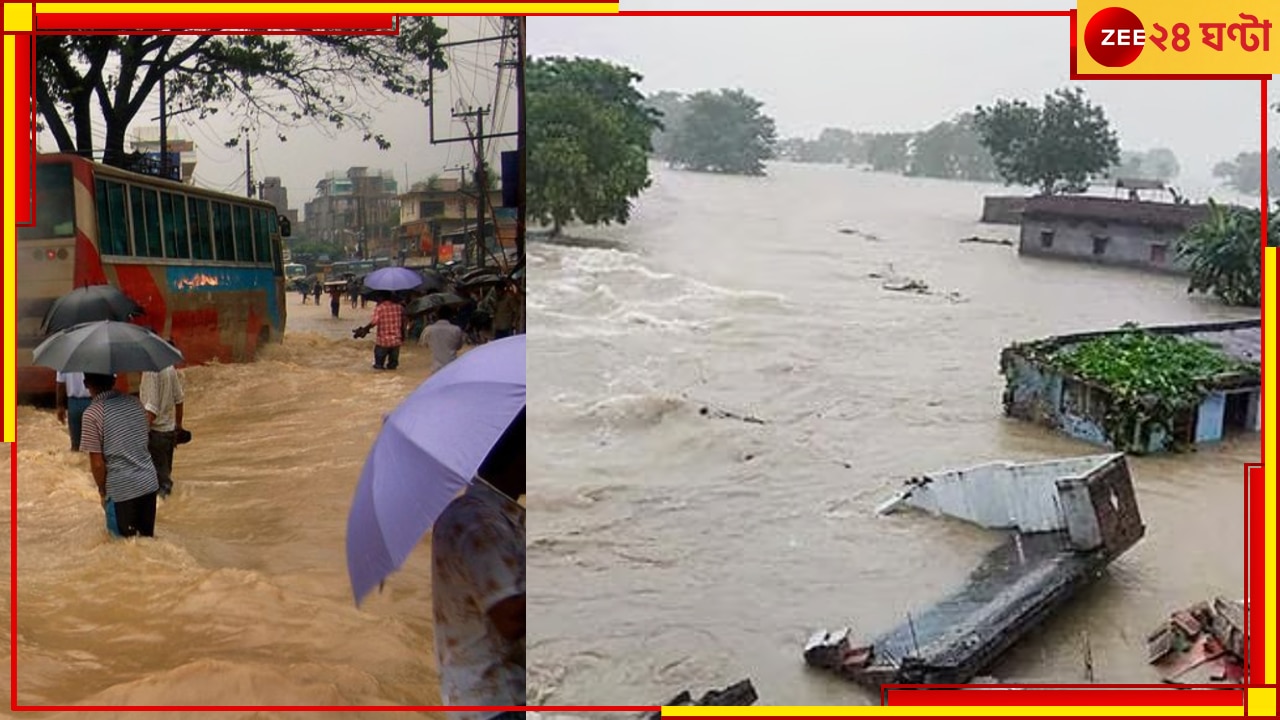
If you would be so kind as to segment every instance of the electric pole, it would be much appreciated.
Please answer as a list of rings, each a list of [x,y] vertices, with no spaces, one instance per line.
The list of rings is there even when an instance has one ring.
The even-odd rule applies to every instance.
[[[517,185],[517,211],[516,244],[517,250],[516,269],[522,266],[525,258],[526,197],[525,183],[526,171],[526,131],[525,108],[525,87],[524,76],[526,49],[526,17],[520,16],[516,18],[518,38],[518,56],[516,60],[517,112],[517,144],[518,162]]]
[[[246,176],[247,197],[254,198],[254,186],[250,156],[250,151],[251,147],[249,138],[246,135],[245,150]]]
[[[487,193],[484,148],[484,117],[489,114],[490,109],[486,107],[463,112],[453,111],[454,117],[467,118],[474,117],[476,121],[475,145],[476,165],[473,176],[477,191],[477,238],[474,251],[474,264],[478,267],[484,265],[485,237],[485,204]]]
[[[166,96],[166,89],[165,74],[162,74],[159,83],[160,105],[160,166],[161,176],[166,179],[169,179],[169,163],[167,141]]]

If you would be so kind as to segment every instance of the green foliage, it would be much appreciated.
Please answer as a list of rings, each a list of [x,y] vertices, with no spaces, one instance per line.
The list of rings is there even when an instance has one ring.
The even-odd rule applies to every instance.
[[[662,91],[648,98],[647,105],[658,113],[662,124],[660,128],[655,129],[652,138],[652,153],[658,157],[668,157],[671,153],[674,134],[674,129],[680,125],[684,118],[685,104],[683,95],[673,91]]]
[[[874,171],[881,172],[905,172],[910,161],[913,133],[883,133],[872,135],[868,137],[865,149],[865,162],[869,164]]]
[[[1188,292],[1210,292],[1228,305],[1258,306],[1261,300],[1261,211],[1248,208],[1221,205],[1210,200],[1209,218],[1189,230],[1179,241],[1177,252],[1187,263],[1190,273]],[[1268,244],[1273,245],[1280,239],[1280,228],[1275,228],[1280,216],[1280,211],[1271,213],[1268,223]]]
[[[989,152],[981,143],[974,125],[974,116],[970,113],[962,113],[953,120],[940,122],[914,138],[910,163],[906,174],[912,175],[948,179],[959,179],[975,181],[991,181],[998,178],[994,160]]]
[[[1124,332],[1098,337],[1052,351],[1047,359],[1049,364],[1067,375],[1105,389],[1108,397],[1102,423],[1111,441],[1117,446],[1145,450],[1153,432],[1158,430],[1171,438],[1178,419],[1197,408],[1212,381],[1233,378],[1260,383],[1259,366],[1229,358],[1216,345],[1131,328]]]
[[[1045,195],[1086,189],[1090,179],[1118,163],[1120,159],[1118,141],[1102,108],[1089,102],[1079,88],[1058,90],[1045,96],[1043,108],[1036,108],[1021,100],[999,100],[993,106],[976,108],[974,123],[982,143],[991,153],[998,171],[1007,184],[1021,184],[1036,187]]]
[[[1257,151],[1240,152],[1233,160],[1219,162],[1213,169],[1213,176],[1221,181],[1223,185],[1244,194],[1259,193],[1261,183],[1261,153]],[[1268,155],[1268,184],[1269,194],[1280,194],[1280,148],[1270,148]]]
[[[650,108],[634,85],[643,78],[627,67],[593,59],[551,57],[528,60],[526,67],[527,160],[526,189],[531,220],[552,225],[556,234],[564,224],[577,220],[587,224],[627,223],[630,213],[630,201],[650,185],[647,161],[653,133],[662,127],[657,111]]]
[[[774,156],[776,141],[775,122],[761,112],[762,103],[741,90],[725,90],[716,92],[702,91],[687,97],[682,104],[677,124],[672,125],[670,142],[663,157],[673,166],[692,170],[732,174],[764,175],[764,161]]]
[[[439,42],[446,33],[429,17],[402,17],[398,36],[138,35],[37,35],[35,99],[38,111],[62,151],[89,155],[101,150],[105,162],[119,165],[125,162],[126,131],[164,76],[170,109],[195,108],[200,119],[226,108],[243,120],[246,132],[268,122],[281,141],[288,139],[284,130],[305,123],[326,123],[339,130],[352,125],[364,131],[364,137],[385,149],[390,144],[373,129],[368,97],[357,97],[358,92],[410,97],[428,103],[428,67],[448,68]],[[100,148],[96,140],[91,118],[95,103],[105,119]]]
[[[1130,330],[1089,340],[1055,351],[1050,360],[1055,366],[1081,379],[1106,387],[1113,400],[1141,400],[1154,395],[1173,407],[1185,408],[1198,405],[1206,389],[1204,384],[1219,376],[1241,374],[1257,375],[1258,367],[1227,357],[1218,346],[1200,341],[1186,340],[1177,336],[1137,330]]]

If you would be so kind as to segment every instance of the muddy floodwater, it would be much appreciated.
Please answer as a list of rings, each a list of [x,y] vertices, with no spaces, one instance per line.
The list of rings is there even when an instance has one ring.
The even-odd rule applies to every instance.
[[[949,592],[1001,538],[993,532],[911,512],[877,518],[872,510],[913,474],[998,460],[1032,460],[1096,453],[1099,448],[1002,416],[998,355],[1011,341],[1138,323],[1185,323],[1251,316],[1187,294],[1182,278],[1019,256],[1012,246],[958,243],[961,238],[1014,239],[1017,228],[977,224],[983,194],[1010,192],[997,186],[907,178],[829,167],[778,164],[763,178],[724,177],[660,169],[627,227],[568,231],[604,241],[593,246],[530,245],[529,671],[531,703],[657,704],[688,688],[696,694],[750,677],[766,705],[876,703],[873,694],[804,668],[801,646],[815,629],[848,625],[870,638]],[[1130,459],[1147,535],[1096,583],[1017,646],[991,672],[1006,682],[1083,682],[1087,643],[1097,682],[1159,682],[1145,660],[1145,635],[1171,611],[1216,595],[1240,597],[1243,586],[1243,463],[1259,461],[1259,435],[1247,434],[1193,453]],[[921,280],[934,294],[886,292],[885,278]],[[760,425],[718,415],[718,410],[765,421]]]
[[[382,418],[429,374],[427,349],[405,347],[399,372],[372,371],[372,338],[353,342],[349,329],[366,321],[373,309],[342,308],[340,321],[328,318],[328,304],[302,306],[297,293],[288,296],[289,328],[285,340],[256,363],[186,368],[186,423],[195,440],[176,449],[174,494],[159,504],[155,540],[109,541],[86,456],[69,452],[68,436],[51,411],[24,406],[18,412],[18,701],[27,704],[162,705],[434,705],[440,702],[431,625],[430,550],[428,541],[358,610],[354,604],[345,566],[345,520],[359,472]],[[298,717],[291,713],[242,713],[234,717]],[[7,622],[0,631],[7,663],[10,640]],[[4,553],[4,596],[8,602],[8,553]],[[3,453],[7,478],[9,451]]]

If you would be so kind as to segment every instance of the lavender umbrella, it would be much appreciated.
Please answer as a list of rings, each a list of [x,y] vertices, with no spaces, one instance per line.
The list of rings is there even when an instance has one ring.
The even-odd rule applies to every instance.
[[[363,285],[369,290],[394,291],[415,290],[425,282],[423,276],[409,269],[401,267],[388,267],[377,270],[365,276]]]
[[[403,562],[458,492],[465,488],[492,447],[525,405],[525,336],[521,335],[490,342],[461,356],[430,377],[388,416],[362,470],[349,515],[346,541],[349,576],[357,603]]]

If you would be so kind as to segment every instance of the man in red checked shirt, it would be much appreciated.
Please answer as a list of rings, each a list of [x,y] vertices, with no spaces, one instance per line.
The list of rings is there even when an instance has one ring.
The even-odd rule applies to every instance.
[[[394,370],[398,368],[400,349],[403,343],[404,333],[404,310],[402,305],[389,294],[381,296],[374,310],[370,323],[352,332],[355,337],[363,337],[370,329],[377,327],[375,344],[373,369],[378,370]]]

